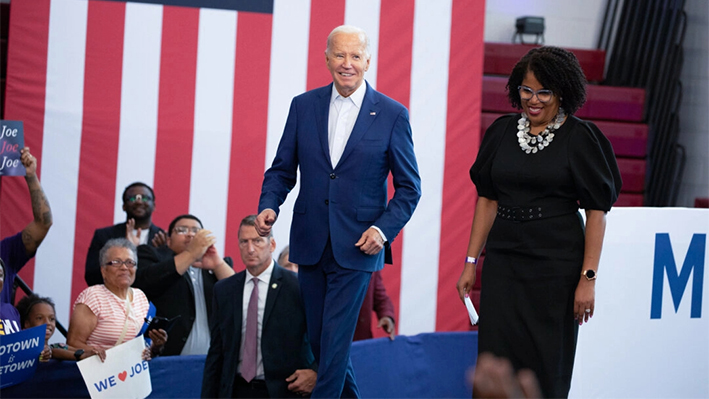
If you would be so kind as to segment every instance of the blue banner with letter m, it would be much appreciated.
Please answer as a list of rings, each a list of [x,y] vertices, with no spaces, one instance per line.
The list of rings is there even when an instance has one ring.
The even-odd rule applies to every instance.
[[[654,266],[652,290],[651,313],[651,319],[661,319],[664,271],[666,272],[675,311],[677,311],[690,277],[693,270],[692,292],[690,318],[700,318],[701,314],[706,246],[706,234],[694,234],[691,241],[682,265],[681,272],[678,271],[668,233],[657,233],[655,243]]]

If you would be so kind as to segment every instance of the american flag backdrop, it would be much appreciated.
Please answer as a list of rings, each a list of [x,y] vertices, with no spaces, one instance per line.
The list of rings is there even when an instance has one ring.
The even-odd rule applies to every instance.
[[[39,161],[39,176],[54,213],[54,224],[36,256],[19,275],[38,293],[56,300],[58,320],[67,325],[72,302],[86,286],[83,276],[86,254],[94,229],[126,220],[120,195],[127,184],[138,180],[154,186],[156,197],[155,223],[165,229],[174,215],[195,213],[218,238],[219,253],[234,257],[240,270],[236,229],[243,216],[256,212],[263,174],[273,159],[293,96],[331,82],[323,57],[327,33],[342,23],[362,27],[371,38],[372,63],[365,77],[372,86],[409,107],[424,194],[414,215],[392,245],[395,262],[383,270],[384,282],[396,308],[399,334],[468,329],[468,318],[454,288],[465,257],[476,194],[467,174],[479,147],[483,45],[484,0],[287,0],[253,1],[143,0],[134,2],[89,0],[13,0],[11,4],[5,119],[24,121],[25,141]],[[0,235],[4,237],[21,230],[32,218],[28,191],[23,178],[4,177],[0,197]],[[292,192],[273,230],[280,250],[288,241],[292,206],[297,194]]]

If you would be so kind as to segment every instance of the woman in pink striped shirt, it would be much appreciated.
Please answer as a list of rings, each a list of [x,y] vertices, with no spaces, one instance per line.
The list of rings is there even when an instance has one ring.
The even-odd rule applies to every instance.
[[[105,350],[121,344],[134,338],[141,330],[149,308],[149,303],[144,293],[139,289],[130,287],[134,281],[137,267],[136,247],[126,239],[110,239],[100,251],[101,271],[105,284],[91,286],[81,292],[75,302],[67,337],[67,344],[85,350],[97,350],[101,360],[105,359]],[[152,342],[151,348],[143,353],[145,359],[158,355],[167,339],[167,333],[161,329],[148,332]]]

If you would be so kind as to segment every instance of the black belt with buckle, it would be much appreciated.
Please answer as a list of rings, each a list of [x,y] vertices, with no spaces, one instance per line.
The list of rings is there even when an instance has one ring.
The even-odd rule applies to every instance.
[[[246,386],[251,389],[258,390],[266,390],[267,388],[265,380],[254,379],[248,382],[240,376],[239,377],[237,381],[240,385],[245,386]]]
[[[514,206],[498,205],[497,212],[497,216],[503,219],[519,222],[538,220],[548,218],[574,213],[579,209],[577,203],[567,205],[547,206]]]

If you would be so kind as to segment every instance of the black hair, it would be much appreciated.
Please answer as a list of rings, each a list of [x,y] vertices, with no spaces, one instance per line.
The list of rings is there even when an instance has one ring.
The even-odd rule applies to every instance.
[[[573,114],[586,102],[586,78],[575,55],[571,52],[558,47],[546,46],[530,50],[527,54],[520,59],[514,67],[507,83],[508,97],[512,106],[518,109],[522,108],[518,87],[524,79],[527,72],[532,72],[544,89],[551,90],[560,100],[560,105],[567,114]]]
[[[21,328],[24,328],[25,321],[27,321],[32,310],[35,305],[42,303],[48,304],[52,307],[56,316],[56,311],[54,302],[50,298],[46,297],[41,297],[36,294],[32,294],[21,299],[16,306],[16,308],[20,314],[20,322]]]
[[[178,216],[170,223],[167,235],[170,236],[176,224],[179,220],[186,219],[190,219],[194,220],[198,222],[201,228],[203,228],[203,225],[200,219],[193,215],[189,214],[185,214]]]
[[[134,182],[127,186],[124,190],[122,197],[123,202],[126,203],[128,202],[128,198],[127,196],[128,190],[134,187],[140,186],[144,187],[150,191],[152,197],[153,203],[155,200],[155,196],[154,192],[152,188],[146,184],[142,182]]]

